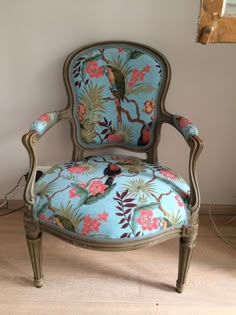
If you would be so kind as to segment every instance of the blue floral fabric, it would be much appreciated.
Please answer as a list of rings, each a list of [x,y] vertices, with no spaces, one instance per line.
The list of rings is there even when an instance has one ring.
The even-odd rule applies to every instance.
[[[183,135],[186,140],[188,140],[190,136],[198,135],[198,130],[196,126],[187,118],[181,116],[175,115],[173,119],[175,125],[182,135]]]
[[[77,162],[72,162],[56,165],[45,173],[36,183],[36,199],[34,207],[34,217],[42,223],[52,225],[59,230],[82,237],[90,239],[135,239],[158,234],[174,227],[188,225],[188,211],[187,206],[189,194],[189,187],[183,179],[173,171],[159,164],[150,164],[141,159],[124,155],[105,155],[103,156],[92,156]]]
[[[30,130],[38,131],[36,132],[40,135],[42,135],[51,127],[53,126],[58,119],[58,112],[52,111],[42,115],[30,125]]]
[[[74,110],[73,114],[77,125],[77,133],[79,143],[86,147],[95,147],[101,144],[108,144],[112,143],[124,145],[131,147],[148,147],[152,145],[154,140],[153,126],[158,118],[158,106],[160,91],[164,88],[165,67],[157,55],[149,51],[126,44],[117,46],[113,45],[102,45],[97,47],[84,50],[76,55],[70,63],[69,74],[70,81],[74,96]]]

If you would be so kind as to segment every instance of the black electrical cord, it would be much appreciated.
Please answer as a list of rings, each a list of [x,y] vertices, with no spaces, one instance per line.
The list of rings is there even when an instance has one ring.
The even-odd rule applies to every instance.
[[[22,175],[18,181],[15,187],[4,196],[5,202],[4,201],[3,205],[6,204],[6,206],[4,207],[0,207],[0,211],[3,210],[9,210],[8,212],[1,214],[0,215],[0,216],[4,216],[15,212],[20,210],[24,208],[24,206],[18,207],[20,208],[13,209],[9,209],[8,201],[9,201],[8,197],[14,190],[18,188],[20,183],[22,179],[25,175]]]
[[[3,210],[9,210],[8,212],[1,214],[0,213],[0,217],[3,216],[8,215],[15,212],[20,210],[24,208],[24,206],[18,207],[20,208],[13,209],[9,209],[8,201],[9,201],[8,197],[14,190],[18,188],[21,181],[23,177],[25,177],[26,181],[29,174],[30,173],[25,173],[27,174],[22,175],[18,181],[15,187],[5,195],[5,202],[2,203],[2,206],[0,204],[0,211]],[[39,170],[36,173],[36,182],[43,174],[43,172]],[[7,204],[6,205],[4,208],[3,205]]]

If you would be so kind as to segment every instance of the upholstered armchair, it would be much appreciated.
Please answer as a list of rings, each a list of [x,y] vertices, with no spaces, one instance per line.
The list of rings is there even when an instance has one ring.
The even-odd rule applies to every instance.
[[[203,147],[203,142],[198,136],[198,131],[191,121],[181,116],[170,114],[166,109],[164,103],[170,80],[170,66],[165,57],[159,52],[149,47],[134,43],[118,41],[98,43],[78,49],[70,54],[64,64],[64,81],[69,100],[66,108],[60,111],[52,111],[44,114],[31,124],[30,131],[23,136],[23,142],[29,154],[30,164],[29,174],[24,194],[25,206],[25,213],[24,217],[26,234],[36,288],[43,285],[41,240],[43,231],[50,233],[70,243],[84,248],[106,251],[132,250],[156,244],[175,237],[180,237],[179,268],[176,289],[182,293],[198,231],[198,214],[200,203],[200,197],[195,168],[197,159]],[[71,137],[73,145],[72,160],[52,167],[35,183],[37,168],[36,146],[41,137],[61,119],[67,120],[71,127]],[[166,123],[174,126],[184,138],[190,148],[189,169],[189,185],[174,171],[159,163],[157,152],[161,128]],[[129,155],[112,154],[113,148],[120,148],[130,151]],[[96,155],[97,149],[110,148],[110,154]],[[146,153],[146,159],[141,159],[131,152]],[[91,157],[83,153],[87,150],[95,152]]]

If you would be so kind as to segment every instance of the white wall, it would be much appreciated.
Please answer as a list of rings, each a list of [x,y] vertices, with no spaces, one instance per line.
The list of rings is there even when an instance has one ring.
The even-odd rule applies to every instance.
[[[200,1],[192,0],[89,0],[20,0],[0,0],[1,7],[0,18],[0,35],[1,39],[0,60],[0,84],[1,88],[0,99],[1,116],[0,131],[1,148],[0,155],[0,196],[2,196],[14,185],[21,174],[27,171],[28,159],[26,152],[21,143],[21,135],[27,131],[29,124],[43,112],[64,107],[67,99],[61,74],[63,62],[68,53],[78,47],[95,41],[117,39],[132,40],[152,46],[165,54],[172,65],[172,82],[167,99],[167,106],[172,112],[182,114],[192,119],[200,129],[200,134],[207,145],[197,167],[203,203],[235,204],[236,146],[234,138],[236,134],[236,89],[235,85],[236,63],[236,44],[217,44],[205,46],[195,43]],[[69,129],[66,123],[61,123],[43,139],[40,145],[40,165],[49,165],[55,162],[71,159],[71,145],[69,139]],[[172,127],[164,127],[160,156],[162,162],[175,168],[186,175],[189,150],[177,132]],[[177,144],[180,152],[175,153]]]

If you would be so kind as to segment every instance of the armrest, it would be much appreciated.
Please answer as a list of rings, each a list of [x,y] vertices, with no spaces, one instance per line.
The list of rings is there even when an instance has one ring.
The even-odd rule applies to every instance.
[[[40,136],[42,135],[51,127],[56,123],[58,122],[59,118],[59,112],[55,111],[50,111],[52,112],[48,112],[42,115],[30,125],[30,130],[32,131],[36,131]]]
[[[177,115],[173,115],[172,118],[173,124],[182,135],[187,140],[192,136],[198,136],[198,130],[197,128],[189,119],[182,116]]]
[[[192,217],[192,222],[196,223],[195,220],[197,220],[197,214],[200,207],[200,194],[199,189],[196,172],[196,164],[199,156],[204,146],[203,140],[198,136],[198,130],[196,126],[188,119],[182,116],[174,115],[169,114],[166,118],[165,122],[170,124],[178,130],[182,135],[184,137],[190,148],[189,165],[189,171],[190,193],[188,207],[191,213]]]
[[[24,192],[24,200],[26,205],[30,208],[34,204],[35,198],[35,192],[34,190],[37,167],[37,161],[36,146],[37,142],[41,136],[45,134],[47,130],[57,123],[60,120],[64,118],[68,118],[66,112],[66,111],[52,111],[46,113],[42,115],[30,125],[30,131],[23,135],[22,141],[27,150],[29,155],[30,165],[29,173],[26,184]]]

